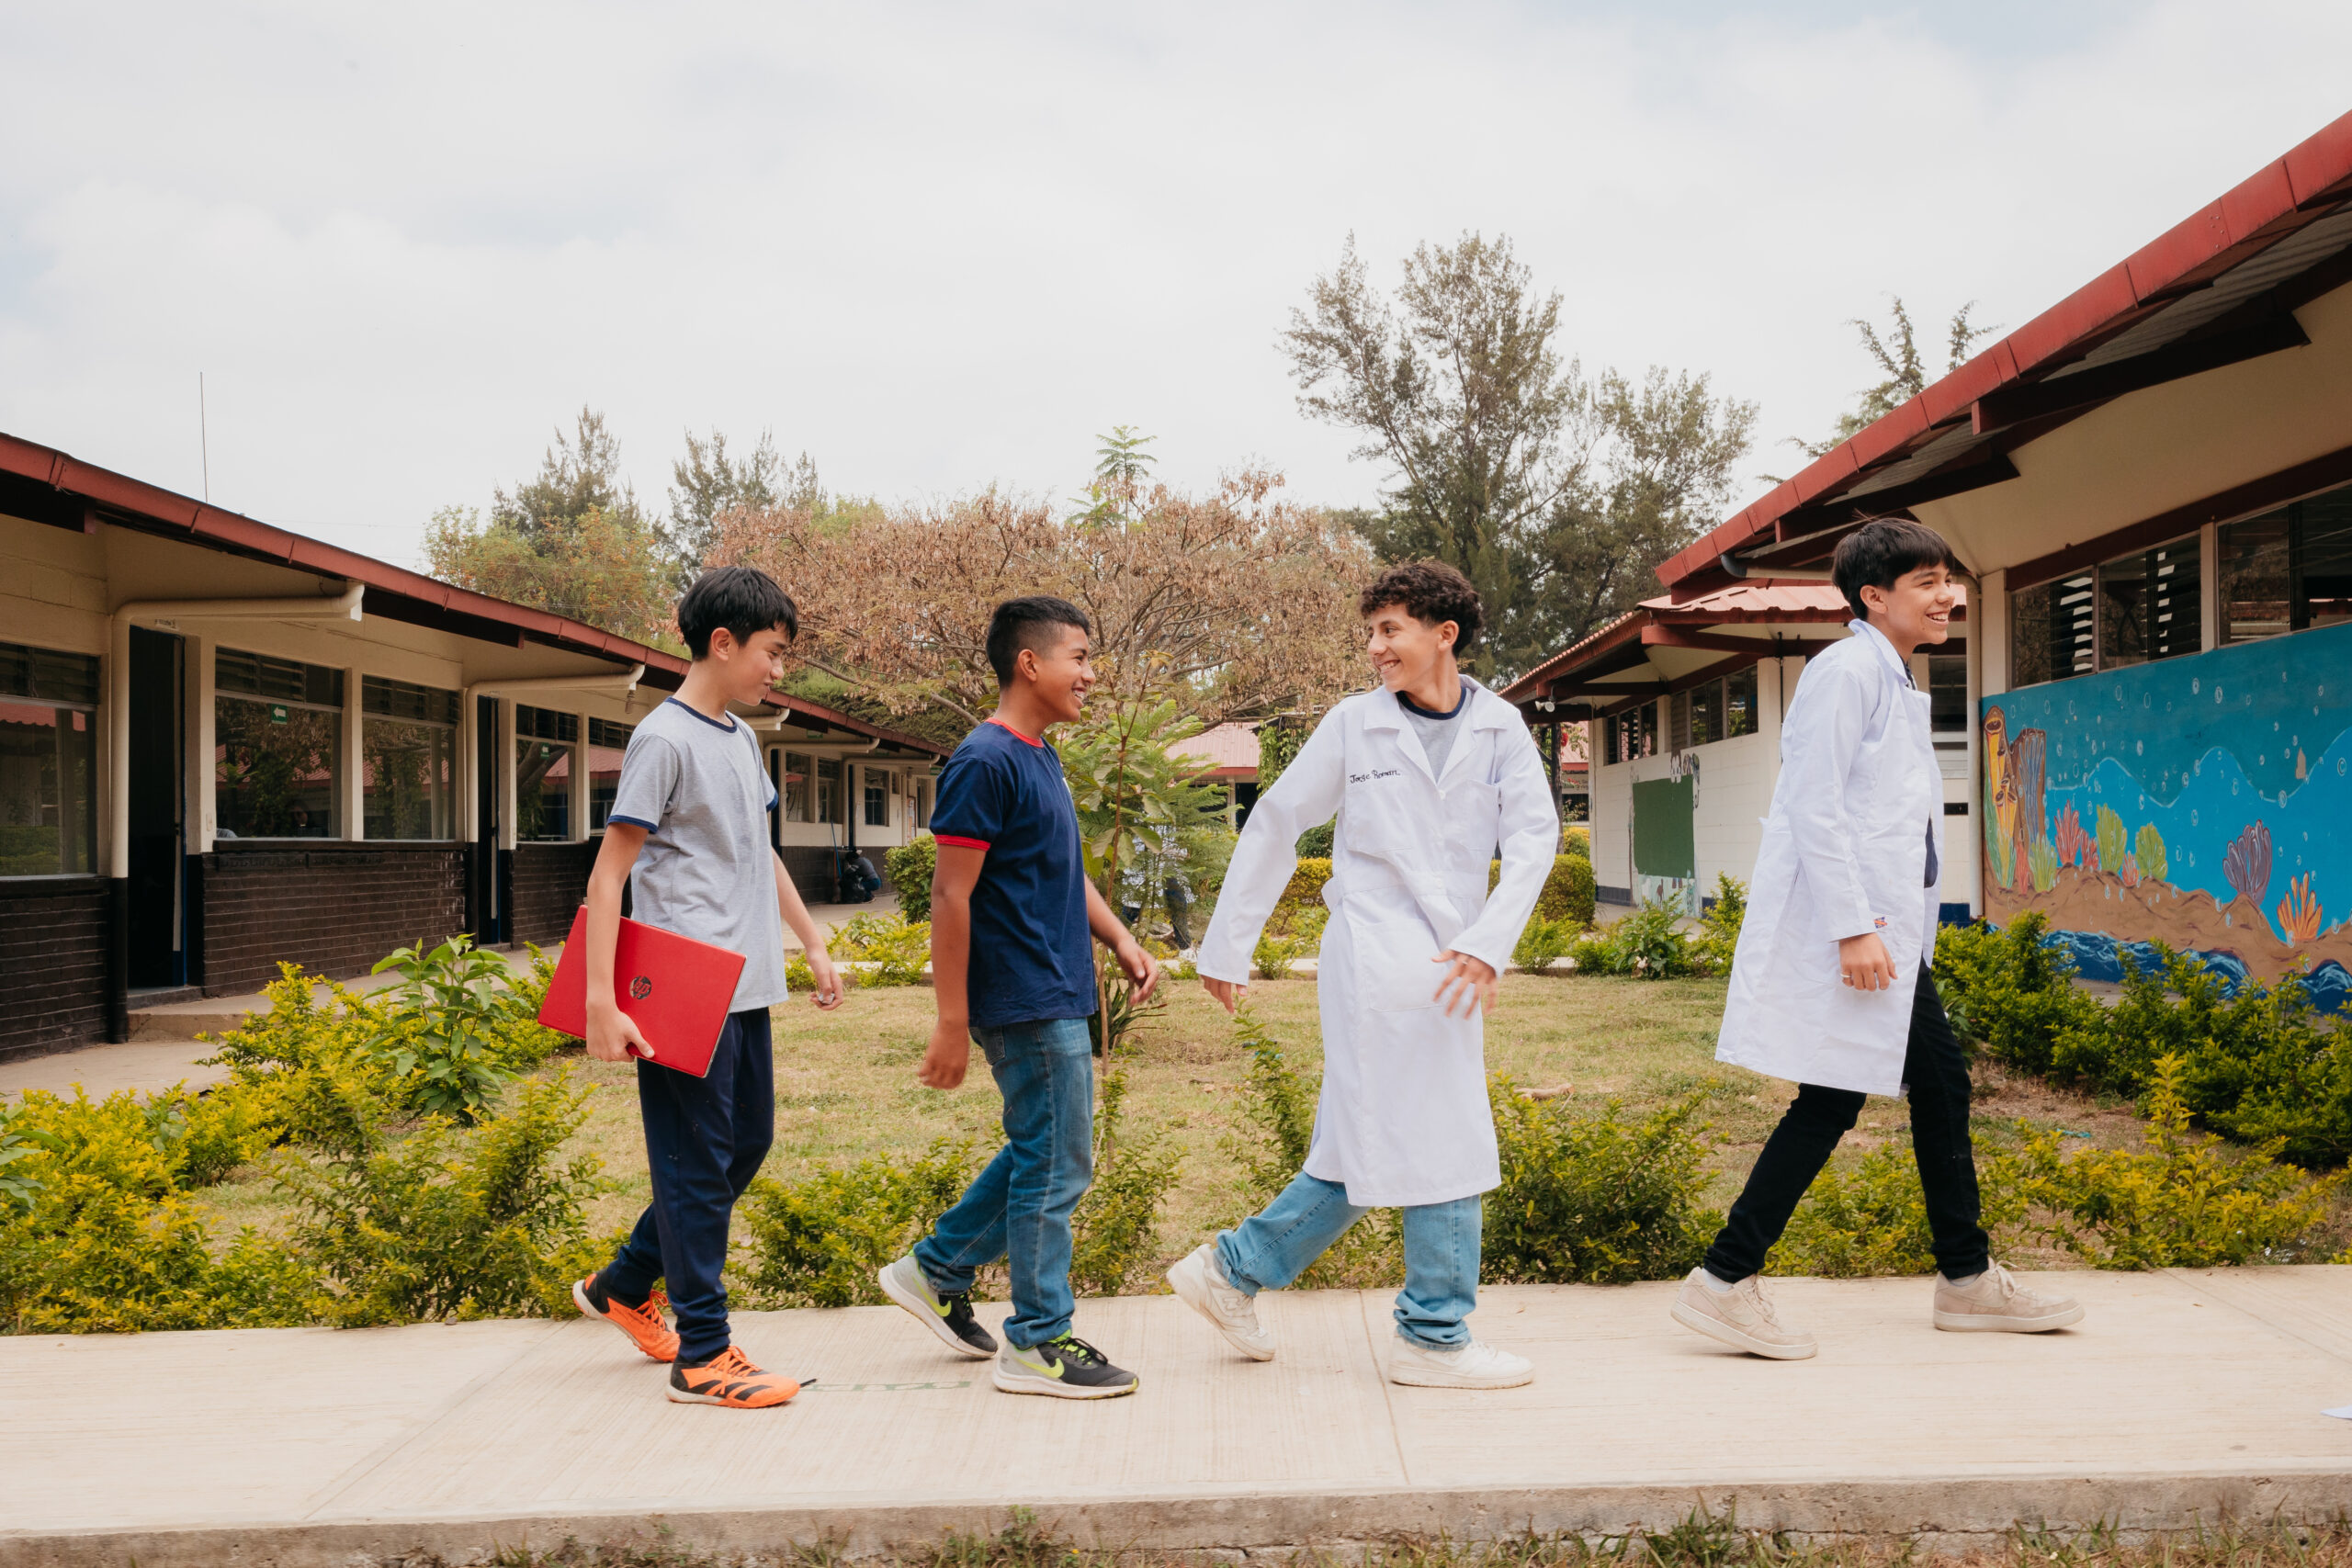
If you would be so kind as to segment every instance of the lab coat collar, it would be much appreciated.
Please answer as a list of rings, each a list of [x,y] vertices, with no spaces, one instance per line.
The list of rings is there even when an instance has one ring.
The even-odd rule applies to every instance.
[[[1914,684],[1907,664],[1893,647],[1891,641],[1865,618],[1856,618],[1849,622],[1849,627],[1855,637],[1867,642],[1873,647],[1879,657],[1906,687]]]
[[[1464,689],[1463,700],[1471,709],[1455,720],[1472,729],[1503,729],[1509,728],[1514,711],[1475,677],[1464,675]],[[1364,728],[1401,731],[1406,728],[1403,709],[1395,694],[1384,684],[1374,691],[1363,724]],[[1399,739],[1399,750],[1434,784],[1443,784],[1430,769],[1425,752],[1415,737],[1415,743],[1407,746]],[[1446,773],[1449,777],[1467,754],[1467,749],[1456,745],[1449,754]]]

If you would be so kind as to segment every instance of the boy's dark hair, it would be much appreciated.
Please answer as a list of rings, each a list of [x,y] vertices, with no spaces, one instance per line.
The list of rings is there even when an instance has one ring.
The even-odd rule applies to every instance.
[[[1954,573],[1965,569],[1940,534],[1924,525],[1905,519],[1880,518],[1870,521],[1838,543],[1831,562],[1832,578],[1857,618],[1867,619],[1867,610],[1860,596],[1862,587],[1873,585],[1889,590],[1906,573],[1939,563]]]
[[[1359,613],[1366,617],[1387,605],[1400,605],[1411,616],[1431,626],[1452,620],[1457,625],[1456,654],[1468,649],[1484,626],[1481,597],[1467,578],[1457,570],[1438,560],[1422,560],[1393,566],[1383,571],[1360,595]]]
[[[701,574],[678,603],[675,619],[694,659],[707,658],[712,634],[723,626],[741,644],[760,630],[782,627],[789,640],[797,638],[797,607],[773,579],[757,569],[741,566],[714,568]]]
[[[1039,595],[1012,599],[998,605],[992,614],[986,639],[986,654],[1001,687],[1010,684],[1014,675],[1017,654],[1025,648],[1042,652],[1059,639],[1053,627],[1069,626],[1091,635],[1091,621],[1076,605],[1057,597]]]

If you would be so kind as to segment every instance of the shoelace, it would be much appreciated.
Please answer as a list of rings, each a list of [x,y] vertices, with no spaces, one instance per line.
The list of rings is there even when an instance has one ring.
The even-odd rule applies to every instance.
[[[1755,1282],[1758,1277],[1751,1275],[1742,1282],[1742,1291],[1750,1303],[1766,1322],[1776,1328],[1782,1326],[1779,1321],[1775,1311],[1761,1291],[1760,1286]]]
[[[1050,1348],[1067,1359],[1084,1364],[1108,1365],[1107,1358],[1090,1345],[1071,1335],[1067,1334],[1050,1342]]]
[[[758,1375],[758,1369],[752,1364],[738,1347],[730,1345],[719,1357],[707,1365],[707,1370],[726,1377],[741,1377]]]

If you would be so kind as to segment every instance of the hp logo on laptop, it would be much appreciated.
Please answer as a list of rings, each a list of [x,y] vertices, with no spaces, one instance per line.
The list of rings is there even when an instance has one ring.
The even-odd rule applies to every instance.
[[[650,996],[653,987],[650,977],[640,974],[632,979],[629,986],[629,991],[632,998],[641,1000]]]

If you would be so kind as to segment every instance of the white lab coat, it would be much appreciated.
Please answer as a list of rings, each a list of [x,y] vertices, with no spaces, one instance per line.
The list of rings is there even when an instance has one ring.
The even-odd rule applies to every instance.
[[[1782,1079],[1882,1095],[1900,1092],[1917,972],[1932,956],[1941,889],[1926,882],[1928,833],[1941,831],[1942,783],[1930,739],[1929,697],[1910,686],[1903,661],[1883,634],[1859,618],[1849,624],[1854,636],[1808,661],[1782,724],[1781,772],[1759,848],[1719,1037],[1717,1057]],[[1842,984],[1838,942],[1872,931],[1881,936],[1894,962],[1896,984],[1883,992],[1862,992]]]
[[[1474,681],[1440,780],[1393,694],[1384,687],[1347,698],[1329,713],[1272,787],[1259,798],[1234,853],[1196,964],[1204,977],[1246,982],[1256,941],[1295,870],[1296,835],[1336,816],[1332,874],[1321,896],[1331,912],[1320,949],[1317,983],[1325,1070],[1306,1172],[1345,1186],[1350,1203],[1374,1208],[1449,1202],[1498,1186],[1500,1172],[1487,1084],[1481,1014],[1448,1018],[1433,999],[1444,971],[1432,958],[1450,948],[1504,970],[1549,873],[1559,838],[1556,810],[1538,749],[1518,710]],[[1498,848],[1503,870],[1490,897],[1487,883]]]

